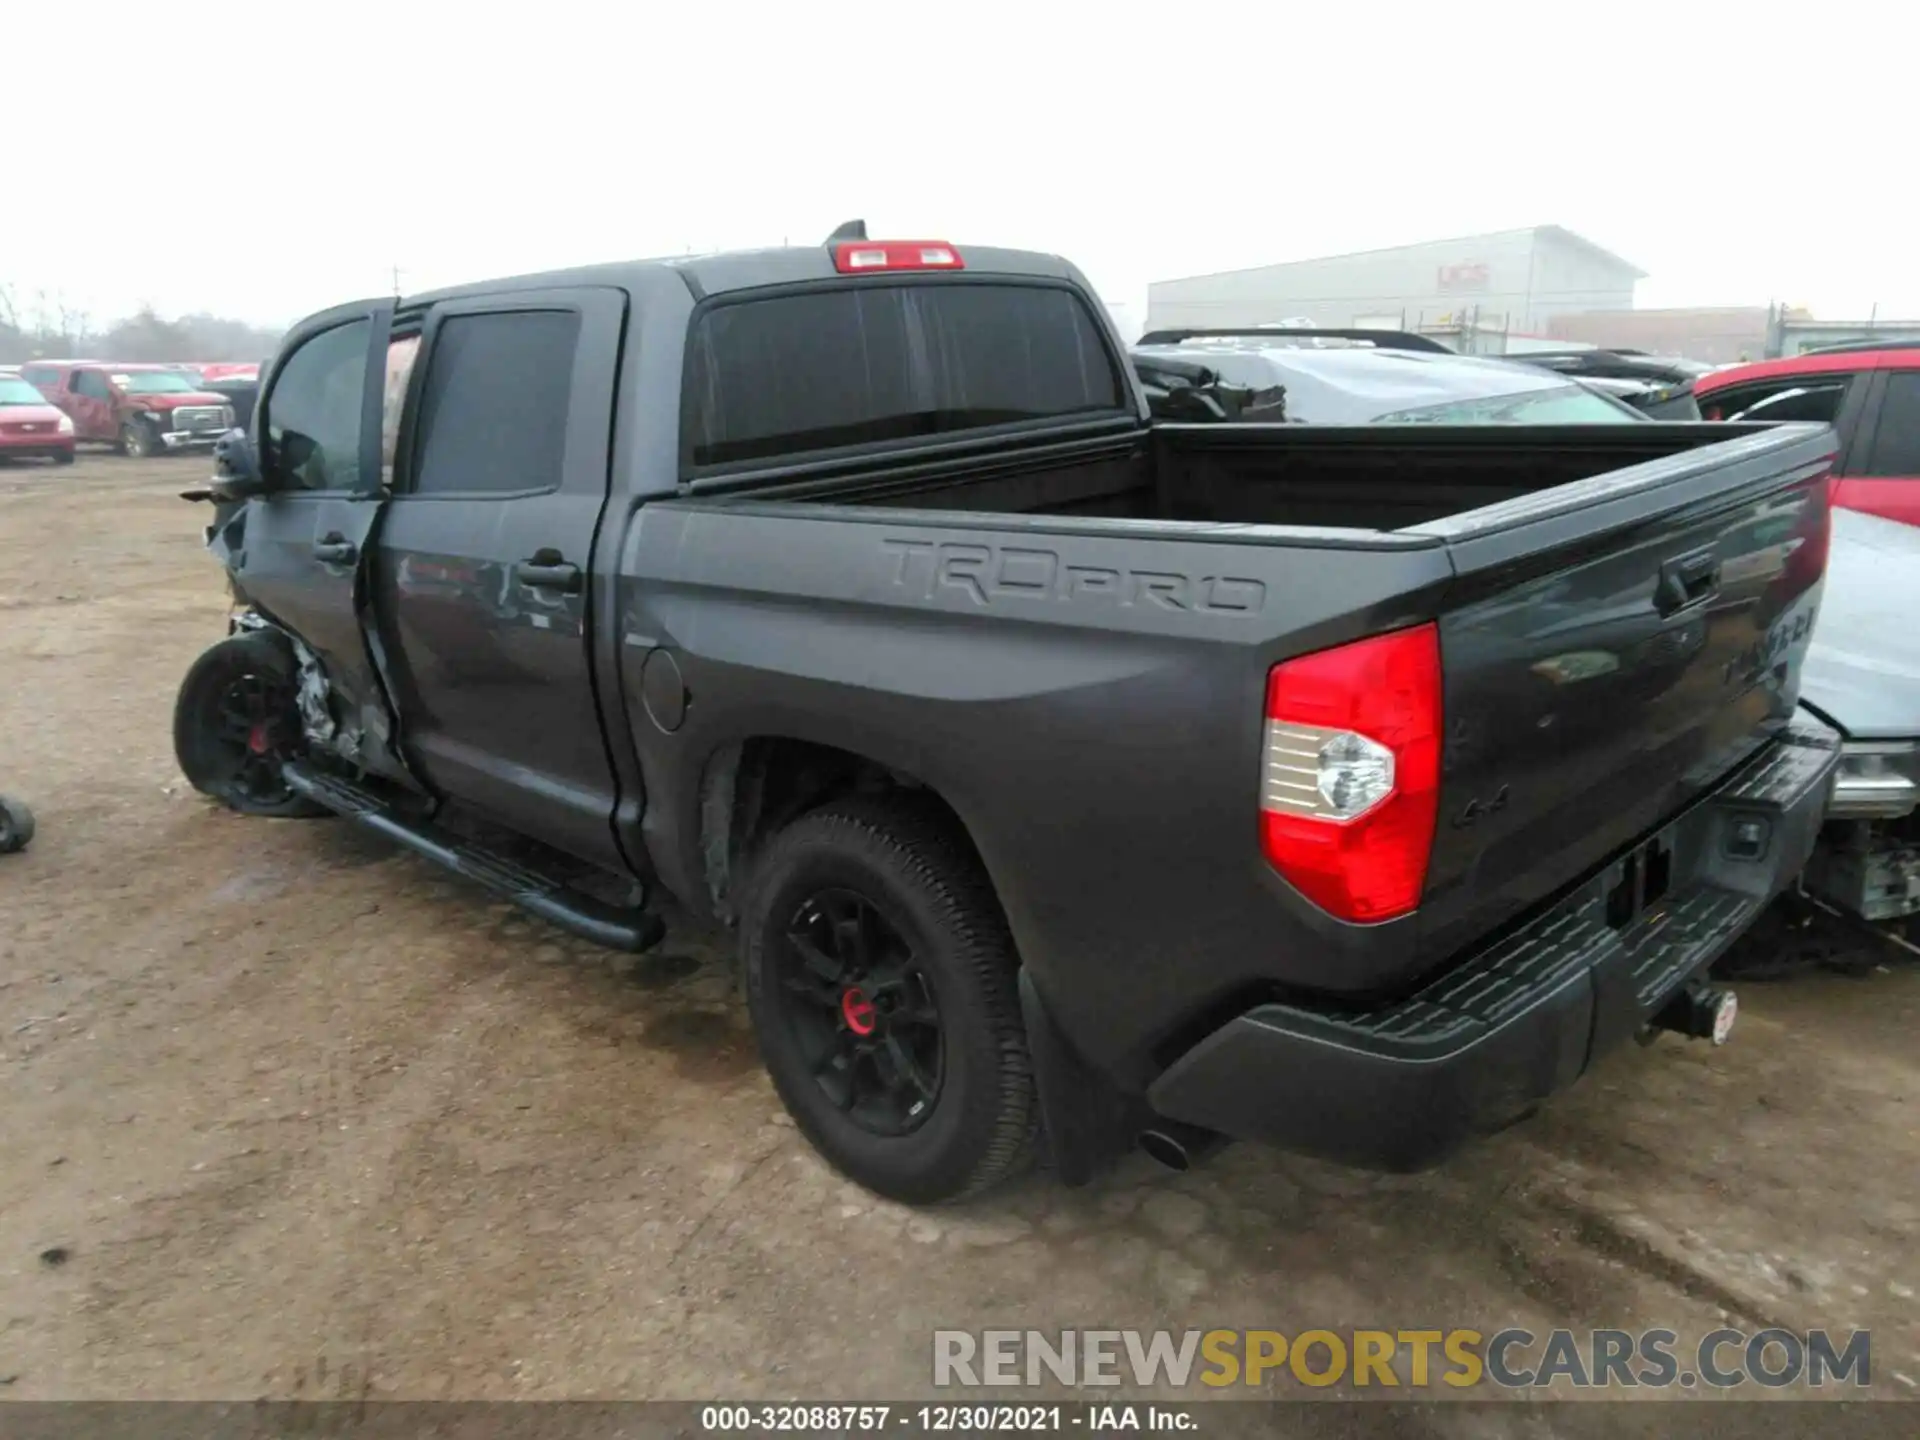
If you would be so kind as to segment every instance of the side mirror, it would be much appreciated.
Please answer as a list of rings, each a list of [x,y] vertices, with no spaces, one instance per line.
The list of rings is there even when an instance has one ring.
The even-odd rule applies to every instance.
[[[215,472],[210,486],[218,499],[236,501],[270,493],[271,487],[263,474],[253,444],[244,430],[236,429],[225,432],[214,446]]]

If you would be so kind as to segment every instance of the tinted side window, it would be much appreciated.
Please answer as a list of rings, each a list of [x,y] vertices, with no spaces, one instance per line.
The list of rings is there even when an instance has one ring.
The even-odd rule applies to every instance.
[[[94,371],[81,371],[75,375],[72,388],[76,393],[89,398],[110,399],[112,393],[104,376]]]
[[[1707,419],[1762,421],[1810,421],[1832,423],[1836,417],[1852,376],[1822,374],[1796,377],[1713,392],[1702,403],[1702,410]]]
[[[1836,417],[1846,390],[1845,381],[1821,381],[1787,389],[1761,399],[1751,406],[1738,418],[1750,421],[1795,421],[1832,423]]]
[[[360,448],[360,428],[371,321],[359,320],[324,331],[304,342],[287,360],[264,399],[261,432],[264,438],[263,471],[284,488],[357,489]]]
[[[1018,421],[1120,409],[1127,400],[1103,337],[1080,298],[1063,288],[962,282],[936,285],[856,286],[719,305],[701,316],[690,345],[685,419],[694,465],[706,466],[943,434]]]
[[[1783,383],[1732,387],[1714,390],[1700,400],[1704,419],[1711,421],[1732,419],[1763,397],[1786,387]]]
[[[558,487],[561,481],[573,363],[580,325],[577,313],[532,311],[454,316],[439,326],[429,353],[416,424],[416,467],[412,488],[415,493],[505,493]]]
[[[1887,374],[1883,400],[1870,454],[1864,473],[1871,476],[1899,476],[1920,477],[1920,371],[1895,371]]]

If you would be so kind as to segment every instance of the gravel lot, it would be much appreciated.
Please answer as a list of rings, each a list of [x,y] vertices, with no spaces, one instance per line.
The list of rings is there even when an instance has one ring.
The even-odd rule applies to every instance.
[[[760,1069],[719,938],[677,924],[661,950],[634,963],[564,938],[340,823],[246,821],[209,807],[178,778],[169,743],[174,686],[195,654],[222,633],[223,590],[198,537],[207,512],[173,498],[207,463],[88,455],[73,469],[0,468],[0,785],[38,810],[40,838],[0,872],[0,1395],[25,1398],[907,1397],[930,1394],[934,1327],[1610,1326],[1872,1326],[1876,1395],[1907,1396],[1920,1378],[1919,972],[1888,947],[1857,977],[1820,970],[1744,990],[1740,1036],[1721,1052],[1672,1038],[1618,1055],[1544,1113],[1424,1177],[1376,1178],[1241,1145],[1181,1178],[1136,1157],[1095,1187],[1072,1193],[1039,1174],[963,1208],[923,1214],[879,1203],[825,1171],[786,1122]]]

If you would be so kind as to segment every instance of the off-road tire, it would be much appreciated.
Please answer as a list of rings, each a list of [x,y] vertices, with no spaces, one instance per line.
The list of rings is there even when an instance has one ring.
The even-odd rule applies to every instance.
[[[287,696],[285,712],[275,716],[277,735],[285,739],[267,756],[268,768],[296,753],[300,725],[290,697],[298,691],[298,666],[286,643],[268,634],[250,631],[228,638],[205,651],[187,672],[177,696],[174,720],[174,747],[179,768],[194,788],[242,814],[278,818],[318,818],[332,813],[304,797],[283,787],[264,791],[255,782],[262,769],[256,758],[248,772],[246,756],[236,756],[230,741],[221,734],[220,715],[223,700],[236,685],[259,682]]]
[[[55,453],[52,457],[52,463],[57,466],[69,466],[75,463],[75,453],[69,450]]]
[[[749,1008],[764,1062],[795,1124],[836,1169],[872,1191],[911,1205],[961,1200],[1013,1174],[1029,1160],[1039,1124],[1039,1108],[1016,987],[1017,957],[1003,914],[980,863],[950,821],[900,801],[859,799],[836,802],[804,815],[775,836],[752,862],[741,909],[741,956]],[[906,1134],[875,1134],[834,1103],[816,1079],[794,1019],[796,1000],[779,981],[793,918],[814,895],[851,892],[879,912],[907,944],[914,965],[924,974],[936,1003],[942,1068],[932,1112]]]

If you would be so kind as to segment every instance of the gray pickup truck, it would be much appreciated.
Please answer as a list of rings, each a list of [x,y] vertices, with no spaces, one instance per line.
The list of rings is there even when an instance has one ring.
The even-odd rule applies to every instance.
[[[176,705],[176,753],[195,786],[253,815],[345,814],[575,933],[632,950],[659,940],[665,908],[737,927],[746,996],[768,1071],[802,1131],[845,1174],[910,1203],[962,1196],[1012,1172],[1040,1141],[1069,1184],[1137,1141],[1176,1164],[1219,1135],[1263,1139],[1364,1165],[1412,1169],[1526,1112],[1619,1042],[1663,1028],[1723,1040],[1735,1010],[1705,969],[1805,862],[1832,782],[1836,736],[1794,705],[1825,566],[1832,435],[1824,426],[1329,426],[1157,421],[1106,315],[1075,268],[1052,256],[932,242],[873,242],[856,224],[821,246],[577,269],[330,309],[295,328],[267,372],[251,434],[227,442],[207,536],[236,594],[231,634],[194,664]]]

